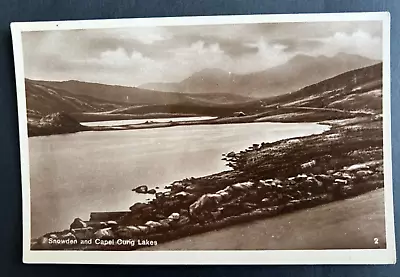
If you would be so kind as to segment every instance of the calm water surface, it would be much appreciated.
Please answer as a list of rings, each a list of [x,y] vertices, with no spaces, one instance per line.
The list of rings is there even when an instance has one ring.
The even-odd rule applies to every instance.
[[[87,220],[91,211],[107,211],[128,210],[133,203],[146,200],[150,195],[141,195],[130,191],[134,187],[145,184],[152,188],[156,186],[162,188],[167,184],[188,177],[199,177],[228,169],[221,159],[222,153],[243,150],[254,143],[271,142],[287,138],[321,133],[329,127],[313,123],[251,123],[247,124],[199,125],[170,127],[166,128],[133,130],[86,132],[71,134],[29,138],[31,182],[31,205],[32,237],[36,237],[50,231],[66,229],[76,216]]]

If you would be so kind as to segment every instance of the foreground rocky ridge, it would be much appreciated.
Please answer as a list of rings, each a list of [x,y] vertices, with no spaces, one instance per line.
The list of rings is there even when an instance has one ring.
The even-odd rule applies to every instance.
[[[170,191],[156,194],[156,198],[148,203],[135,203],[129,211],[99,214],[92,214],[90,221],[75,220],[68,230],[52,232],[32,241],[31,249],[122,250],[131,250],[198,233],[221,228],[226,226],[259,218],[265,218],[350,197],[383,187],[382,118],[379,114],[356,118],[321,122],[332,125],[331,129],[322,134],[299,138],[295,138],[259,145],[254,145],[248,149],[237,153],[228,153],[224,158],[233,170],[199,178],[184,179],[171,184]]]

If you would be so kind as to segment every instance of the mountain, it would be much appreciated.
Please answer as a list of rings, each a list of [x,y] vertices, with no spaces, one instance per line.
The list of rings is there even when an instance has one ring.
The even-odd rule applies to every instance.
[[[122,103],[125,105],[152,105],[156,104],[165,105],[181,103],[191,101],[222,102],[226,103],[246,101],[250,99],[249,97],[237,95],[233,95],[226,93],[222,95],[213,95],[212,93],[202,94],[192,94],[170,93],[166,92],[142,89],[135,87],[129,87],[85,82],[73,80],[68,81],[57,82],[53,81],[36,81],[36,83],[53,89],[54,90],[60,90],[78,96],[92,97],[104,101],[115,103]]]
[[[232,117],[241,112],[247,115],[243,118],[244,122],[250,118],[256,119],[266,116],[276,116],[283,121],[283,116],[294,116],[293,121],[309,121],[313,119],[323,120],[328,118],[332,119],[337,118],[360,114],[380,113],[382,109],[382,62],[374,65],[349,71],[303,88],[293,92],[281,95],[239,103],[231,104],[222,104],[186,103],[171,105],[152,105],[126,108],[123,112],[127,114],[138,115],[157,113],[170,113],[198,115],[205,115],[223,117]],[[270,117],[271,121],[275,121],[274,117]]]
[[[288,93],[348,71],[378,63],[378,61],[369,59],[358,55],[340,53],[333,57],[321,56],[316,57],[305,55],[298,55],[294,57],[286,63],[263,71],[242,75],[229,73],[219,69],[205,69],[192,75],[179,83],[150,83],[139,86],[141,88],[151,89],[161,91],[166,91],[190,93],[228,93],[253,97],[261,98]]]
[[[27,79],[25,81],[26,96],[28,117],[33,118],[40,118],[44,115],[61,112],[69,113],[84,112],[100,112],[124,107],[126,105],[112,101],[107,101],[89,96],[75,94],[64,89],[51,86],[48,82],[35,81]]]

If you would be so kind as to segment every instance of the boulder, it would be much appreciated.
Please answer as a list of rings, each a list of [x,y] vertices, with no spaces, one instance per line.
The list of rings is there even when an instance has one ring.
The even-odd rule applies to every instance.
[[[147,221],[145,224],[145,226],[147,226],[151,228],[157,228],[162,226],[162,224],[158,222],[154,221]]]
[[[312,167],[317,164],[316,163],[316,162],[315,160],[311,160],[311,161],[301,164],[301,168],[303,169]]]
[[[220,195],[221,195],[222,199],[225,201],[229,199],[231,195],[226,191],[220,191],[216,193]]]
[[[196,214],[200,214],[205,210],[211,210],[215,208],[221,201],[224,198],[219,194],[204,194],[196,201],[189,206],[189,212],[191,216],[196,216]]]
[[[172,220],[170,219],[163,219],[158,222],[160,223],[162,228],[169,228],[170,226],[170,224]]]
[[[340,172],[335,172],[333,175],[334,177],[339,178],[352,179],[352,176],[345,172],[342,172],[338,171]]]
[[[263,205],[268,205],[271,201],[271,199],[267,197],[265,199],[264,197],[261,201]]]
[[[94,229],[100,229],[108,227],[106,222],[96,222],[88,221],[90,222],[86,222],[87,226],[88,227],[92,227]]]
[[[330,183],[334,181],[334,177],[327,175],[323,174],[319,174],[314,177],[319,181],[323,182],[324,183]]]
[[[139,186],[133,189],[132,191],[135,191],[137,193],[147,193],[148,189],[149,188],[145,185],[140,185],[142,186]]]
[[[308,176],[305,174],[300,174],[296,176],[295,179],[297,181],[302,181],[306,180]]]
[[[179,220],[180,216],[180,214],[178,213],[173,213],[167,218],[175,221]]]
[[[133,212],[138,211],[148,206],[148,204],[137,202],[139,203],[136,203],[130,207],[130,210]]]
[[[373,171],[369,170],[359,170],[355,173],[357,177],[362,178],[373,174]]]
[[[339,185],[342,186],[347,185],[348,181],[343,179],[335,179],[334,183]]]
[[[116,221],[110,220],[111,221],[107,221],[106,224],[108,227],[112,227],[118,225],[118,223]]]
[[[344,168],[345,170],[350,171],[367,170],[369,169],[369,166],[366,164],[355,164],[353,165],[352,165],[348,167]]]
[[[192,195],[184,191],[182,191],[177,193],[173,196],[178,197],[185,198],[190,195]]]
[[[83,220],[79,218],[75,218],[73,222],[71,223],[70,228],[71,229],[82,228],[86,228],[87,226],[87,225]]]
[[[67,232],[69,233],[63,234],[61,236],[62,239],[66,239],[75,240],[76,238],[76,236],[71,232]]]
[[[124,228],[121,228],[119,232],[121,232],[125,231],[125,233],[129,235],[128,239],[142,234],[144,232],[137,226],[124,226]]]
[[[149,231],[149,227],[148,226],[144,226],[140,225],[136,227],[143,233],[147,233]]]
[[[180,216],[179,220],[177,222],[178,225],[181,226],[187,225],[190,221],[189,217],[187,216]]]
[[[100,239],[110,239],[114,238],[114,234],[111,227],[106,228],[100,229],[94,233],[94,237]]]
[[[226,187],[222,190],[217,191],[216,194],[224,195],[229,194],[232,192],[233,192],[234,188],[230,187],[232,186],[228,186]]]
[[[94,231],[93,227],[85,227],[87,228],[83,228],[71,229],[72,234],[74,234],[76,238],[80,240],[84,239],[88,239],[92,237],[94,233]]]
[[[156,194],[156,190],[155,189],[151,189],[146,192],[149,194]]]
[[[232,185],[232,188],[235,190],[242,191],[246,191],[253,187],[254,183],[252,182],[242,182],[244,183],[239,183]]]
[[[184,191],[185,187],[183,183],[181,182],[176,182],[172,184],[171,191],[177,193],[175,192],[179,192]]]
[[[134,226],[119,226],[115,232],[115,235],[119,238],[121,238],[128,239],[139,235],[143,233],[142,232],[138,227]]]

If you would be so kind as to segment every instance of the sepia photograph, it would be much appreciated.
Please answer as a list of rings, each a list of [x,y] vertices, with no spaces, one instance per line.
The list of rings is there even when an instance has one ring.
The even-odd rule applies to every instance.
[[[345,14],[261,15],[130,19],[11,23],[18,102],[23,207],[23,250],[25,263],[55,263],[190,264],[209,263],[277,264],[395,263],[395,254],[390,129],[390,100],[389,13],[354,13]]]

